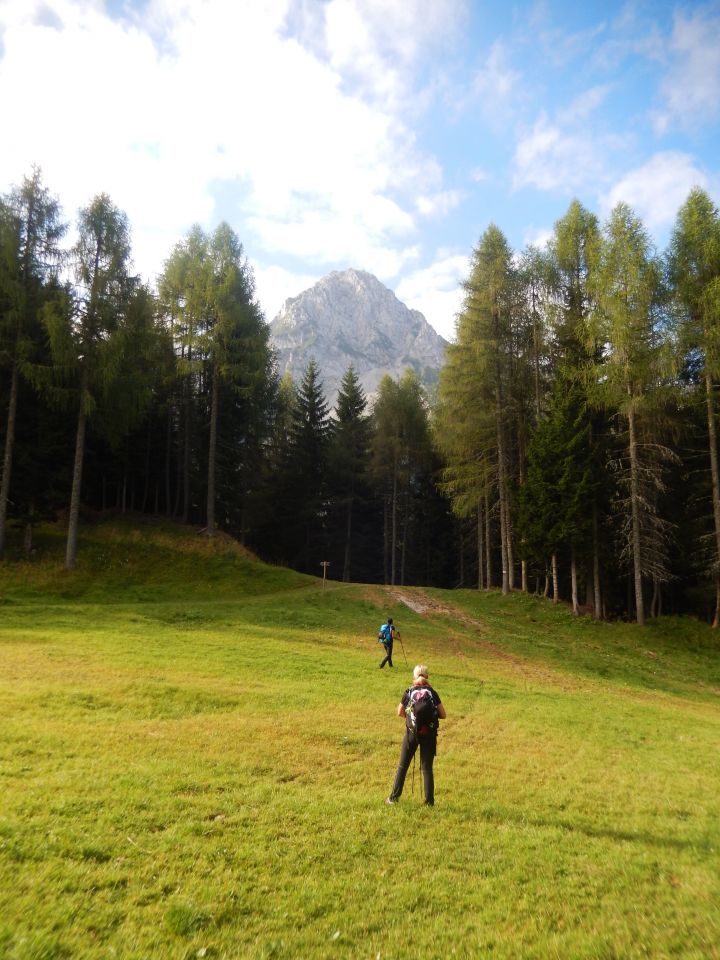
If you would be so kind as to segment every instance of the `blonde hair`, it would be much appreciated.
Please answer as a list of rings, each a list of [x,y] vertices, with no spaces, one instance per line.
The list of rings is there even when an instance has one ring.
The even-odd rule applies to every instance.
[[[428,667],[422,664],[415,665],[413,672],[413,676],[414,680],[417,680],[421,677],[426,680],[428,679]]]

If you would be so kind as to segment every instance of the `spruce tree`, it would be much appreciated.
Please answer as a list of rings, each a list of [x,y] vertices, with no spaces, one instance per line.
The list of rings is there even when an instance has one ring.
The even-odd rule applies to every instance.
[[[311,359],[297,388],[292,414],[288,470],[288,479],[291,487],[288,493],[288,505],[291,509],[292,561],[306,572],[317,574],[317,564],[328,558],[321,556],[326,547],[328,457],[331,426],[328,406],[316,361]]]
[[[367,498],[366,483],[371,433],[370,420],[366,413],[367,401],[356,373],[350,364],[344,375],[340,385],[332,426],[332,437],[329,454],[334,500],[342,512],[344,533],[343,540],[342,579],[346,582],[350,581],[353,538],[353,522],[359,500]]]

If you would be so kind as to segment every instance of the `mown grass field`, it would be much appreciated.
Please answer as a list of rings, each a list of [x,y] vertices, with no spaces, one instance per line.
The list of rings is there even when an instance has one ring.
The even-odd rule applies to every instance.
[[[329,584],[261,564],[223,540],[214,546],[171,527],[113,525],[85,531],[77,572],[61,572],[62,536],[48,527],[31,565],[12,558],[0,566],[0,956],[17,960],[87,957],[154,958],[563,958],[720,958],[720,644],[709,627],[685,619],[646,627],[579,620],[544,600],[518,596]],[[440,734],[434,810],[421,806],[419,769],[397,807],[385,807],[403,731],[394,709],[410,675],[397,644],[394,671],[378,670],[377,626],[389,612],[397,618],[409,664],[425,661],[450,715]]]

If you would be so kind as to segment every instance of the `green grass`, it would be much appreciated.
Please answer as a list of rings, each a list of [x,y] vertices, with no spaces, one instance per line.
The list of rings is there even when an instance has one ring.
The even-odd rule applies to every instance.
[[[719,644],[710,628],[689,620],[663,621],[644,630],[625,624],[595,624],[535,598],[470,592],[403,590],[415,613],[381,587],[329,584],[261,564],[226,540],[214,545],[176,528],[112,524],[85,531],[77,571],[61,573],[62,535],[48,527],[33,561],[0,564],[0,956],[15,960],[87,957],[156,957],[561,958],[720,957]],[[385,807],[403,727],[393,711],[409,676],[398,644],[395,671],[378,671],[377,626],[389,611],[397,617],[409,662],[426,661],[448,710],[436,763],[436,808],[420,805],[419,769],[396,808]]]

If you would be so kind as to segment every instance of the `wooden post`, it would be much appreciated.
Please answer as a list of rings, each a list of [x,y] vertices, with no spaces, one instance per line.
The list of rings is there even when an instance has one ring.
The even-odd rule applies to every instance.
[[[330,562],[328,561],[322,561],[320,564],[323,569],[323,589],[325,588],[326,574],[327,568],[330,564]]]

